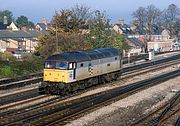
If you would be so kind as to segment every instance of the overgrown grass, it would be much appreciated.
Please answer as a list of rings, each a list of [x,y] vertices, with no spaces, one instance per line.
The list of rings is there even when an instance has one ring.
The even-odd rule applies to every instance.
[[[34,56],[29,59],[23,59],[22,61],[14,60],[6,61],[0,60],[0,78],[13,77],[21,76],[23,75],[27,75],[31,73],[38,72],[43,70],[43,60],[37,57],[34,57]]]

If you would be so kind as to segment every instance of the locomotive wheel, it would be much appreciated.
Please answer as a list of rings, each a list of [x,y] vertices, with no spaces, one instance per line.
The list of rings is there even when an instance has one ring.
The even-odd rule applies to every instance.
[[[118,73],[113,73],[112,75],[112,79],[115,80],[117,80],[119,76],[118,77]]]
[[[63,88],[63,89],[59,91],[59,95],[60,94],[64,96],[68,95],[69,93],[69,89],[66,87]]]
[[[112,81],[113,79],[112,78],[112,74],[106,74],[105,77],[105,81],[108,82]]]

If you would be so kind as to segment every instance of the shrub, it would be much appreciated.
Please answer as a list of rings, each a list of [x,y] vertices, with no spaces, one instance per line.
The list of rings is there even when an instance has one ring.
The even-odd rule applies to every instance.
[[[9,66],[4,66],[4,67],[0,69],[1,76],[5,77],[8,76],[13,76],[13,72],[11,67]]]
[[[24,59],[18,60],[14,60],[8,61],[6,60],[0,61],[0,78],[5,77],[13,77],[25,75],[36,72],[42,71],[43,67],[43,60],[39,57],[35,56],[31,54],[26,54],[28,55],[24,55],[26,56],[22,58]]]
[[[10,61],[15,61],[16,60],[16,56],[15,58],[11,52],[3,52],[5,53],[1,53],[0,55],[1,59],[0,57],[1,60]]]

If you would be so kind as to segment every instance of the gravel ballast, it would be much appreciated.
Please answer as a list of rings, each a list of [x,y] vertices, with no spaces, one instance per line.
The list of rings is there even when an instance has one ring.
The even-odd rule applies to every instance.
[[[71,122],[72,123],[67,124],[67,126],[107,126],[111,125],[116,126],[127,126],[131,124],[136,121],[136,119],[158,107],[170,99],[175,93],[175,92],[180,90],[180,77],[176,77],[176,78],[170,80],[142,91],[128,97],[124,99],[118,101],[108,106],[106,106],[85,116]]]

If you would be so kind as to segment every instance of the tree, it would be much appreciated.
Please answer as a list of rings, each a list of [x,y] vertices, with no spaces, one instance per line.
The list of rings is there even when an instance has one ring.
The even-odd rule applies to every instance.
[[[43,35],[42,34],[39,38],[38,37],[39,41],[38,45],[36,49],[37,53],[39,53],[42,57],[46,58],[46,57],[55,53],[59,53],[68,52],[72,51],[79,50],[89,49],[87,43],[84,42],[84,36],[80,34],[76,33],[66,32],[58,32],[56,36],[54,31],[49,31],[49,34]],[[58,47],[58,52],[57,49],[57,45]]]
[[[8,10],[3,10],[5,11],[0,11],[0,22],[3,22],[4,16],[7,16],[8,26],[13,20],[13,13],[12,12]]]
[[[34,28],[35,25],[34,24],[32,21],[28,21],[28,18],[25,16],[21,16],[17,18],[16,22],[19,28],[20,27],[27,26],[31,28]]]
[[[162,14],[162,18],[163,26],[171,32],[171,34],[176,34],[177,29],[176,29],[175,25],[176,27],[176,23],[178,19],[178,16],[180,16],[180,10],[176,5],[172,4],[168,6],[168,9],[165,9]]]
[[[100,12],[101,11],[95,11],[91,12],[87,7],[80,6],[76,6],[73,8],[67,9],[63,9],[57,12],[56,10],[55,14],[52,20],[53,28],[48,32],[50,33],[40,37],[39,40],[40,41],[38,46],[37,49],[41,56],[46,57],[51,54],[58,53],[67,52],[77,50],[82,50],[95,48],[104,47],[111,47],[115,46],[120,48],[122,44],[123,40],[123,39],[117,37],[117,39],[112,38],[115,36],[115,32],[112,31],[109,22],[110,21],[106,16],[105,14]],[[83,30],[82,29],[88,32],[85,33],[81,32]]]
[[[140,23],[139,25],[141,33],[152,35],[150,34],[156,34],[157,29],[158,31],[157,27],[158,29],[157,24],[159,23],[158,20],[159,22],[159,18],[161,15],[161,11],[153,5],[149,5],[149,6],[146,7],[148,8],[140,7],[132,14],[134,18],[138,19]]]
[[[90,23],[89,26],[90,33],[86,36],[86,40],[91,46],[91,48],[110,47],[112,47],[112,42],[111,44],[110,36],[111,32],[109,28],[110,28],[109,21],[106,17],[104,13],[102,13],[98,10],[94,12],[94,16],[93,17],[89,23]]]
[[[171,34],[171,35],[175,35],[177,32],[177,30],[176,23],[180,15],[180,9],[174,4],[172,4],[168,6],[168,8],[162,11],[157,8],[153,5],[150,5],[146,7],[148,8],[140,7],[132,14],[134,18],[136,18],[139,22],[139,26],[141,33],[151,34],[155,34],[156,32],[154,31],[162,31],[164,28],[169,30]]]
[[[28,24],[29,27],[34,28],[35,26],[33,22],[31,21],[29,21]]]
[[[77,5],[73,8],[69,9],[63,9],[57,12],[56,10],[54,17],[53,15],[52,24],[55,29],[56,27],[66,32],[78,32],[79,30],[80,29],[86,25],[86,23],[89,19],[90,15],[89,8],[87,7]]]
[[[98,10],[94,12],[94,15],[90,22],[89,27],[90,32],[86,37],[86,41],[90,44],[91,48],[100,48],[109,47],[113,47],[121,49],[126,49],[126,45],[125,42],[124,37],[118,34],[111,30],[111,25],[109,24],[110,20],[107,17],[105,13],[102,13]]]
[[[134,12],[132,13],[134,14],[132,14],[134,18],[136,18],[139,22],[139,26],[140,32],[141,34],[146,33],[144,31],[146,23],[146,17],[147,15],[146,8],[142,7],[140,7]]]
[[[88,43],[85,43],[84,39],[85,35],[80,32],[80,28],[81,29],[87,28],[86,22],[88,22],[90,16],[90,12],[88,7],[80,6],[77,5],[73,8],[67,9],[63,9],[55,12],[55,14],[53,17],[51,22],[52,22],[53,29],[49,31],[49,34],[41,37],[39,39],[40,43],[37,49],[40,53],[41,55],[46,56],[55,53],[63,52],[67,52],[76,50],[80,50],[89,49],[89,47]]]
[[[114,33],[112,39],[113,37],[113,47],[115,48],[124,49],[122,50],[127,50],[128,49],[128,45],[125,41],[125,39],[123,35],[119,35],[118,33]]]
[[[158,17],[160,16],[161,12],[160,10],[153,5],[149,5],[147,8],[147,18],[146,16],[147,20],[146,18],[147,24],[147,28],[149,35],[154,34],[153,27],[155,25],[156,25]]]
[[[21,16],[17,18],[16,22],[18,26],[19,27],[28,26],[28,18],[25,16]]]

